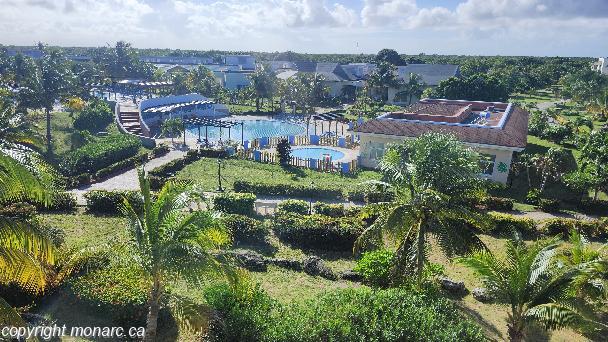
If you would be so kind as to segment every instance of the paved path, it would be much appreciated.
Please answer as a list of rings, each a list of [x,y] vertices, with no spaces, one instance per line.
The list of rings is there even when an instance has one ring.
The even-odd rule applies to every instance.
[[[107,179],[101,182],[95,183],[72,190],[70,191],[76,196],[78,205],[85,205],[86,203],[84,196],[85,193],[91,190],[106,190],[110,191],[115,190],[138,190],[139,188],[137,173],[137,169],[130,169],[130,170]],[[184,156],[186,152],[179,150],[171,150],[169,153],[161,157],[150,160],[144,166],[145,170],[149,171],[157,167]]]
[[[557,104],[561,104],[566,102],[566,100],[562,99],[560,99],[560,100],[544,102],[537,103],[536,106],[539,110],[543,111],[553,107],[557,105]]]

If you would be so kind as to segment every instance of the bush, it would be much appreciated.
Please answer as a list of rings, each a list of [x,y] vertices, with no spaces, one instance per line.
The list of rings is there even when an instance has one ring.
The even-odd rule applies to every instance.
[[[488,213],[493,223],[491,230],[486,233],[490,233],[502,235],[512,235],[513,231],[517,231],[521,234],[529,236],[536,234],[536,225],[533,219],[527,218],[520,218],[512,215],[500,213]]]
[[[258,194],[278,196],[300,197],[309,198],[318,198],[337,199],[342,198],[342,190],[338,188],[324,188],[316,186],[289,184],[256,183],[247,181],[235,181],[233,187],[235,192],[248,192]]]
[[[391,202],[394,198],[394,192],[386,187],[388,186],[381,183],[373,182],[368,182],[366,183],[358,184],[354,189],[349,191],[346,197],[351,201],[355,201],[368,203]]]
[[[256,196],[251,193],[223,193],[216,195],[213,199],[213,204],[215,209],[222,212],[230,214],[237,214],[250,216],[254,214],[254,204],[256,200]]]
[[[107,125],[113,121],[113,110],[104,101],[97,99],[93,99],[76,117],[73,124],[75,129],[80,130],[86,130],[93,133],[101,131],[105,129]]]
[[[546,212],[552,213],[559,212],[560,208],[560,204],[559,201],[552,199],[545,199],[541,198],[538,202],[538,207],[541,211]]]
[[[120,161],[102,169],[101,169],[95,173],[95,178],[98,180],[102,179],[115,174],[121,171],[133,168],[140,165],[144,163],[148,160],[148,153],[141,153],[141,154],[134,156],[124,160]]]
[[[608,238],[608,226],[604,220],[582,220],[558,218],[555,218],[544,221],[541,227],[541,231],[545,234],[550,236],[561,234],[563,238],[567,238],[570,232],[574,230],[584,234],[585,236],[593,238]]]
[[[29,203],[21,202],[14,203],[8,203],[0,204],[0,216],[15,218],[26,219],[31,218],[35,216],[37,212],[35,206]]]
[[[131,157],[137,154],[141,144],[140,140],[135,137],[124,134],[112,135],[87,144],[80,148],[66,155],[63,160],[59,165],[59,168],[64,175],[69,176],[73,176],[85,173],[93,173],[110,165]]]
[[[52,194],[52,202],[50,205],[46,206],[40,203],[33,203],[39,211],[56,211],[71,212],[75,210],[77,205],[77,201],[74,195],[68,192],[60,192]]]
[[[229,231],[230,231],[235,243],[256,243],[264,241],[268,233],[268,228],[260,221],[243,215],[233,214],[229,214],[222,216],[221,220]]]
[[[525,202],[529,204],[536,205],[539,203],[540,197],[540,190],[538,189],[530,189],[526,195],[525,200]]]
[[[310,207],[309,203],[303,200],[289,199],[282,202],[278,204],[278,211],[285,213],[294,213],[304,215],[309,214],[309,207]]]
[[[292,213],[276,214],[272,224],[273,229],[279,238],[286,242],[302,248],[344,251],[352,251],[354,243],[364,229],[363,222],[357,218],[348,217],[336,218],[317,214],[304,216]]]
[[[583,199],[578,205],[578,209],[586,213],[599,215],[608,213],[608,201],[604,200]]]
[[[357,264],[354,270],[360,274],[361,274],[365,282],[371,286],[386,287],[390,284],[390,270],[392,266],[395,255],[392,251],[383,249],[364,253],[361,258],[357,262]]]
[[[68,288],[75,296],[89,306],[91,311],[98,311],[101,315],[112,318],[118,325],[135,326],[144,324],[147,311],[146,305],[148,297],[148,283],[141,280],[146,278],[137,268],[126,266],[113,265],[109,267],[96,270],[74,279],[68,283]]]
[[[161,144],[156,146],[152,149],[151,156],[153,158],[157,158],[165,155],[169,153],[170,151],[170,147],[164,144]]]
[[[93,190],[86,193],[84,196],[87,202],[86,207],[90,213],[103,214],[119,214],[125,198],[126,198],[133,207],[137,210],[141,209],[143,205],[143,201],[139,192],[135,191],[117,191]]]
[[[313,205],[314,213],[334,217],[340,217],[345,216],[345,208],[343,204],[329,204],[322,202],[317,202]]]
[[[483,199],[483,204],[488,210],[507,211],[512,211],[513,209],[514,202],[512,199],[492,196],[488,196]]]

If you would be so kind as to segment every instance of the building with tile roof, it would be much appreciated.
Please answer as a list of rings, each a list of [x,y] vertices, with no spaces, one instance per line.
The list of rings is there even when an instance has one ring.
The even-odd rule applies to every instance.
[[[484,156],[483,163],[483,176],[497,182],[506,183],[510,168],[513,153],[522,151],[526,147],[528,127],[528,112],[510,103],[485,102],[435,99],[424,99],[406,108],[402,111],[386,113],[373,120],[368,121],[354,128],[354,133],[360,137],[360,162],[363,167],[376,167],[378,162],[383,155],[387,144],[401,142],[407,139],[415,138],[427,132],[439,132],[452,134],[467,146],[471,147]]]
[[[405,83],[409,81],[412,74],[416,74],[420,76],[424,84],[425,88],[432,87],[436,87],[441,81],[446,80],[451,77],[460,77],[460,69],[458,65],[444,64],[409,64],[405,66],[398,66],[396,72],[396,78]],[[409,104],[410,100],[409,96],[403,87],[398,88],[388,88],[388,102],[392,104],[405,105]],[[412,103],[419,100],[418,98],[414,97],[411,100]]]

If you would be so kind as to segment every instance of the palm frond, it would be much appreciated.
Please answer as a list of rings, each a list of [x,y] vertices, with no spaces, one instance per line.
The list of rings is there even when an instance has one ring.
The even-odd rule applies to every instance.
[[[0,326],[9,326],[22,327],[26,325],[26,324],[22,319],[15,309],[10,306],[1,296],[0,298]]]

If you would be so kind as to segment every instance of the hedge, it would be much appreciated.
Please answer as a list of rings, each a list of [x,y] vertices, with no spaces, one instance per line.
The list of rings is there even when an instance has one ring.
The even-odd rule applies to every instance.
[[[549,219],[543,222],[540,229],[543,234],[552,235],[562,234],[563,238],[567,238],[571,231],[575,230],[584,234],[585,236],[593,238],[602,238],[600,239],[608,238],[608,222],[605,220],[582,220],[559,218],[555,218],[553,219]]]
[[[295,246],[306,248],[326,250],[351,251],[356,240],[364,230],[363,222],[357,218],[351,217],[332,218],[328,216],[316,214],[312,215],[300,215],[292,213],[278,213],[275,217],[272,223],[272,228],[280,239]]]
[[[548,199],[540,198],[538,202],[538,207],[541,211],[551,213],[559,212],[560,208],[560,202],[554,199]]]
[[[213,204],[215,209],[222,212],[230,214],[236,214],[252,216],[255,213],[254,208],[254,204],[256,200],[256,195],[249,193],[222,193],[213,197]]]
[[[95,179],[98,180],[105,178],[109,176],[117,173],[124,170],[133,168],[146,162],[149,157],[148,153],[144,152],[137,155],[124,160],[120,161],[102,169],[98,170],[95,174]]]
[[[266,183],[251,182],[249,181],[239,180],[234,182],[233,187],[235,192],[248,192],[258,194],[278,196],[300,197],[311,198],[319,198],[338,199],[342,198],[342,190],[338,188],[321,187],[296,184]]]
[[[394,192],[386,187],[385,185],[377,183],[361,183],[363,184],[358,184],[355,188],[351,190],[346,194],[346,198],[351,201],[363,202],[368,203],[391,202],[394,198]]]
[[[190,150],[184,157],[171,161],[152,170],[148,173],[151,184],[151,188],[157,190],[161,188],[167,181],[173,177],[186,166],[198,160],[203,157],[221,158],[227,155],[225,151],[211,150],[203,149],[201,150]]]
[[[60,171],[67,176],[74,176],[85,173],[92,174],[100,170],[113,164],[136,155],[142,145],[138,138],[124,134],[118,135],[111,135],[85,145],[72,152],[67,154],[59,165]]]
[[[243,243],[254,243],[263,242],[268,234],[268,228],[259,220],[242,215],[236,214],[227,214],[221,217],[221,220],[226,227],[230,232],[233,239],[236,244]]]
[[[605,215],[608,211],[608,200],[603,200],[595,199],[597,200],[589,199],[584,199],[578,204],[577,208],[583,212],[590,214]]]
[[[490,210],[505,211],[513,211],[514,202],[512,199],[508,198],[496,197],[492,196],[488,196],[483,199],[482,203],[486,209]]]
[[[329,204],[322,202],[317,202],[313,205],[314,213],[334,217],[340,217],[345,216],[345,208],[343,204]]]
[[[141,209],[143,205],[142,199],[140,193],[136,191],[117,191],[93,190],[86,193],[84,196],[87,202],[86,207],[88,212],[100,214],[116,214],[120,213],[121,208],[124,202],[124,198],[127,198],[131,205],[135,207],[136,210]]]
[[[39,211],[57,211],[70,212],[75,210],[77,205],[77,201],[74,195],[68,192],[57,192],[52,195],[52,202],[46,206],[40,203],[33,203]]]
[[[501,213],[489,213],[490,218],[493,222],[492,227],[487,233],[490,233],[504,235],[511,235],[514,230],[524,235],[530,236],[536,234],[536,224],[534,220],[529,218],[520,218],[512,215]]]
[[[309,214],[310,207],[309,203],[303,200],[292,199],[288,199],[280,203],[277,208],[279,212],[290,213],[294,213],[304,215]]]
[[[169,153],[170,151],[170,147],[164,144],[160,144],[160,145],[155,146],[152,150],[151,154],[152,158],[157,158],[165,155]]]

